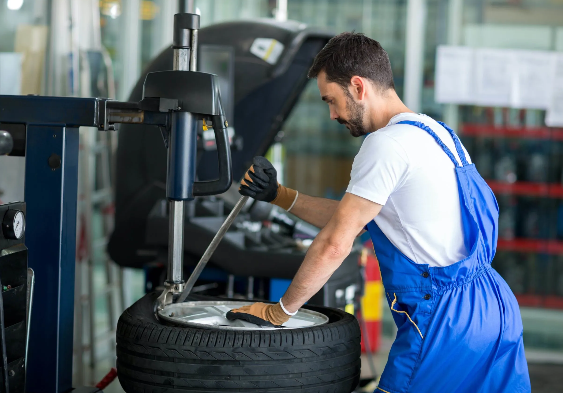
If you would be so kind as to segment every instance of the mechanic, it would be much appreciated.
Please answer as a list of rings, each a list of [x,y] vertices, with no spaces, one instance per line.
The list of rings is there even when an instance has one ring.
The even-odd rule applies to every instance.
[[[353,164],[349,186],[341,201],[308,196],[278,184],[276,171],[264,157],[256,157],[241,184],[239,193],[282,207],[304,220],[322,229],[310,247],[302,264],[287,291],[276,305],[257,303],[232,311],[227,317],[265,321],[281,326],[307,301],[320,290],[350,252],[355,239],[364,229],[370,233],[379,263],[386,296],[398,330],[377,390],[389,393],[412,392],[531,392],[522,338],[523,330],[518,304],[507,284],[490,265],[496,252],[498,229],[498,206],[493,193],[479,174],[455,133],[447,126],[425,115],[414,113],[405,106],[396,93],[388,55],[378,42],[359,33],[343,33],[330,40],[317,56],[309,72],[309,78],[316,78],[321,97],[329,106],[331,119],[345,125],[354,137],[366,136]]]

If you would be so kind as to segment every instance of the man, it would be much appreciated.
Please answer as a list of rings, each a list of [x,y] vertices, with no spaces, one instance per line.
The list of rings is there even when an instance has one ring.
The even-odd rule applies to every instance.
[[[281,206],[302,219],[321,228],[288,290],[276,306],[258,303],[229,312],[229,318],[252,318],[278,325],[283,324],[314,294],[321,288],[349,253],[356,236],[365,229],[370,233],[379,262],[387,299],[398,330],[377,390],[389,393],[412,392],[531,392],[522,339],[522,324],[517,302],[506,283],[490,265],[496,250],[498,219],[498,206],[492,192],[473,166],[467,153],[451,129],[427,116],[414,113],[405,106],[395,92],[389,58],[379,43],[360,34],[344,33],[332,38],[317,56],[309,72],[309,78],[316,78],[321,97],[329,106],[331,118],[346,126],[354,138],[367,135],[354,161],[347,192],[340,202],[304,195],[278,184],[275,170],[265,158],[257,157],[241,184],[240,193]]]

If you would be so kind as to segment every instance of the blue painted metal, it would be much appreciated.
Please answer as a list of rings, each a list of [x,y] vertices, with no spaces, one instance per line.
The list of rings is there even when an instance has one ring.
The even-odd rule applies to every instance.
[[[4,96],[0,95],[0,122],[11,123],[39,124],[44,125],[63,125],[67,127],[72,127],[87,126],[98,127],[99,123],[98,116],[98,107],[103,100],[96,98],[53,97],[37,96]]]
[[[68,392],[72,387],[73,320],[75,273],[76,223],[79,137],[78,128],[66,128],[62,126],[48,126],[28,125],[27,130],[25,197],[27,208],[26,245],[29,250],[29,267],[34,269],[36,280],[30,328],[30,335],[27,368],[27,392],[32,393]],[[61,156],[61,167],[54,169],[48,165],[49,158],[53,153]]]
[[[30,335],[27,365],[27,393],[60,393],[72,390],[72,372],[76,229],[79,135],[77,126],[98,126],[98,107],[102,101],[95,98],[80,98],[25,96],[0,96],[0,123],[26,124],[26,161],[25,196],[27,211],[26,245],[29,250],[28,265],[35,270],[36,283],[30,326]],[[60,157],[60,166],[55,168],[49,167],[49,159],[54,153]]]
[[[193,189],[196,171],[197,139],[196,121],[191,113],[184,112],[173,113],[171,117],[170,143],[168,151],[167,190],[167,198],[174,200],[193,200]]]

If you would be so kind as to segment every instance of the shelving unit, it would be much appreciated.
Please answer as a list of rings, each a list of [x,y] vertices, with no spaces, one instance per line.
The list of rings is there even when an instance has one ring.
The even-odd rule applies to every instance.
[[[551,184],[531,182],[517,182],[511,183],[492,180],[486,180],[489,186],[495,194],[499,195],[503,194],[507,194],[519,196],[526,196],[535,197],[552,198],[563,199],[563,185],[559,184]]]
[[[502,126],[502,127],[484,124],[463,124],[461,128],[461,134],[465,136],[476,136],[502,138],[519,138],[545,140],[559,141],[563,141],[563,129],[544,127],[510,127]]]
[[[485,110],[485,124],[466,123],[459,126],[459,133],[475,164],[497,198],[500,210],[498,246],[493,265],[510,285],[521,306],[545,308],[563,309],[563,129],[546,127],[494,125],[489,111]],[[523,112],[515,117],[521,122]],[[469,119],[477,117],[472,114]]]

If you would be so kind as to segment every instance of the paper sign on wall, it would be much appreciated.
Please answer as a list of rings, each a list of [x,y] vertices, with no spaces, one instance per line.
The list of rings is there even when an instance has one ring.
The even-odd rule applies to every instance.
[[[449,46],[439,46],[437,52],[435,101],[442,103],[462,104],[547,110],[546,123],[550,126],[563,126],[563,54],[547,51],[492,49]]]
[[[437,51],[436,74],[440,76],[436,78],[435,97],[436,101],[442,103],[471,104],[473,97],[473,69],[472,69],[474,53],[474,49],[466,47],[440,46]]]
[[[473,103],[482,106],[510,106],[511,99],[512,74],[514,70],[515,62],[512,51],[505,51],[490,49],[477,49],[475,57],[475,95]]]
[[[563,54],[556,55],[554,68],[549,97],[549,103],[545,121],[548,126],[555,127],[563,127]]]
[[[556,57],[551,52],[533,51],[514,51],[513,57],[515,60],[514,68],[512,77],[511,106],[517,108],[544,109],[548,108],[553,75]]]

